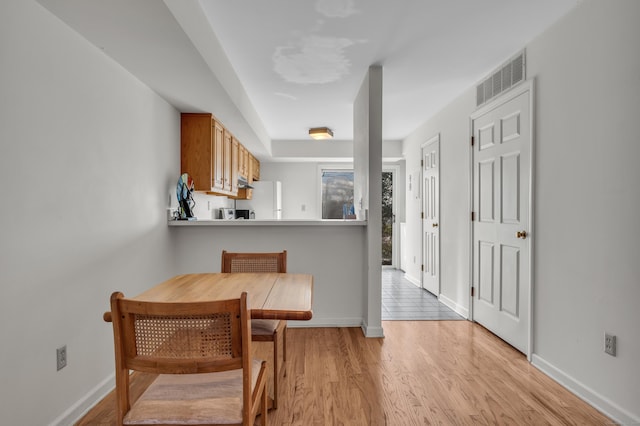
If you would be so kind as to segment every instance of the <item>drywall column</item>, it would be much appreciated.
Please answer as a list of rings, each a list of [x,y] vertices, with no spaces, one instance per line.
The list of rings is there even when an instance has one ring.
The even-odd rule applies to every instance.
[[[367,281],[363,287],[364,291],[363,297],[366,302],[362,328],[366,337],[383,337],[381,322],[381,232],[382,222],[381,213],[382,191],[381,187],[382,159],[382,66],[371,66],[354,103],[354,201],[357,211],[358,218],[366,218],[368,222],[366,236],[363,249],[366,253],[363,275]]]

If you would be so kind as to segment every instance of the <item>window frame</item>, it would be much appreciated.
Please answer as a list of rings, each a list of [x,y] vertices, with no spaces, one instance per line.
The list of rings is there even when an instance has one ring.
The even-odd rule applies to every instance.
[[[323,220],[338,220],[336,219],[323,219],[323,200],[322,179],[322,175],[324,171],[351,171],[354,175],[354,195],[355,193],[355,171],[352,163],[327,163],[325,164],[318,164],[317,169],[317,205],[317,217]]]

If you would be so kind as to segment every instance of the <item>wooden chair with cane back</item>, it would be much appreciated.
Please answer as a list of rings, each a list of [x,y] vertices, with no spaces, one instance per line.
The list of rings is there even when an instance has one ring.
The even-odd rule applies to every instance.
[[[239,299],[199,302],[154,302],[126,299],[122,293],[116,292],[111,295],[111,318],[113,326],[116,368],[116,412],[118,425],[182,424],[187,425],[253,425],[259,413],[262,426],[267,425],[266,361],[251,359],[250,312],[247,307],[247,293],[243,292]],[[159,375],[137,400],[130,401],[129,378],[130,369]]]
[[[221,272],[225,273],[242,272],[264,272],[287,273],[287,251],[264,253],[229,252],[222,250]],[[273,408],[277,408],[278,394],[278,381],[286,361],[286,338],[287,322],[284,320],[273,320],[253,319],[251,322],[251,333],[253,341],[269,342],[273,342],[273,369],[274,387]],[[282,341],[283,358],[281,369],[278,368],[278,348]]]

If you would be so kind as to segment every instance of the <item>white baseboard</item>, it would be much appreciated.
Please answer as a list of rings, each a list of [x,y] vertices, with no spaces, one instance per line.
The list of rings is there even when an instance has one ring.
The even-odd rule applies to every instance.
[[[91,408],[101,400],[110,392],[115,388],[115,373],[113,373],[91,390],[85,397],[78,401],[58,417],[50,423],[50,426],[65,426],[72,425],[84,416]]]
[[[308,321],[288,321],[287,326],[291,328],[314,328],[327,327],[331,328],[342,327],[360,327],[367,338],[377,338],[384,337],[384,332],[382,327],[370,327],[365,324],[362,318],[357,318],[318,318]]]
[[[384,336],[384,332],[382,327],[370,327],[363,323],[361,326],[363,332],[366,338],[383,338]]]
[[[571,392],[616,422],[622,425],[635,425],[640,424],[640,418],[624,409],[592,389],[581,383],[546,361],[537,354],[533,354],[531,362],[534,366],[563,386]]]
[[[419,278],[416,278],[411,276],[406,273],[405,272],[404,278],[416,286],[421,288],[421,282]]]
[[[438,298],[439,301],[460,315],[469,320],[469,312],[467,308],[457,303],[451,299],[442,294],[440,294]]]
[[[364,321],[361,317],[343,318],[315,318],[315,316],[312,320],[306,321],[297,321],[287,320],[287,327],[298,328],[309,328],[332,327],[360,327]]]

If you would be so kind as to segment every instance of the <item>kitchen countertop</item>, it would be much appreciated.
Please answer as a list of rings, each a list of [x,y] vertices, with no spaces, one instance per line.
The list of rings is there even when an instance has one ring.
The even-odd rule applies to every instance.
[[[228,220],[220,219],[204,219],[200,220],[172,220],[168,221],[168,226],[185,226],[189,227],[194,226],[367,226],[367,220],[346,220],[338,219],[334,220],[312,219],[277,219],[267,220],[245,219]]]

